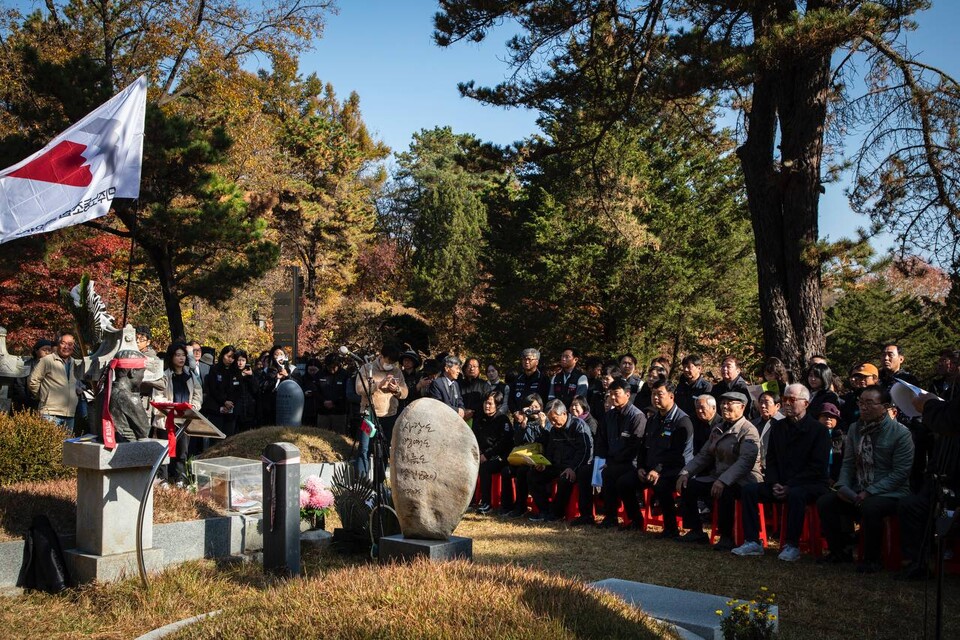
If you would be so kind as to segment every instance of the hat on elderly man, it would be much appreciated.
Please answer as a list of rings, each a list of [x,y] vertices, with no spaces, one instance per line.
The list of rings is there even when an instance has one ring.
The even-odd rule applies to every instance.
[[[722,394],[719,399],[721,400],[727,400],[736,401],[741,403],[745,405],[747,404],[747,398],[745,394],[739,392],[733,391],[729,391]]]

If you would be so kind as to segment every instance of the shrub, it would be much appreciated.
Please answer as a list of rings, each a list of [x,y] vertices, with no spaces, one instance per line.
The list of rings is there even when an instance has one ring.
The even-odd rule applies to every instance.
[[[41,481],[75,476],[75,469],[62,466],[62,450],[65,433],[63,429],[41,418],[35,411],[17,412],[12,415],[0,414],[0,486],[20,482]]]
[[[311,427],[292,428],[288,427],[263,427],[238,434],[217,443],[200,456],[203,459],[230,456],[259,460],[265,447],[269,444],[277,442],[286,442],[297,446],[301,453],[301,462],[305,464],[338,462],[348,459],[352,446],[352,441],[343,435]]]

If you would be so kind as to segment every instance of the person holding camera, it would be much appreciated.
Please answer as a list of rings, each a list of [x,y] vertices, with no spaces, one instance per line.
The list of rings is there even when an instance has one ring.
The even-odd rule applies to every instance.
[[[407,397],[409,391],[398,363],[401,353],[399,347],[392,345],[383,345],[380,354],[374,361],[361,366],[356,379],[355,388],[361,399],[361,413],[371,406],[378,419],[386,447],[389,447],[392,431],[398,415],[400,400]],[[356,468],[359,475],[364,476],[368,475],[370,468],[369,456],[370,434],[364,430],[361,422],[361,427],[358,439],[358,452]],[[388,450],[384,453],[388,456]]]
[[[542,408],[543,404],[542,397],[535,392],[524,397],[520,408],[513,413],[513,447],[538,443],[545,447],[550,434],[546,427],[547,417]],[[529,496],[529,473],[532,467],[525,465],[508,465],[501,470],[501,506],[500,515],[512,518],[524,516],[527,512],[527,504]]]

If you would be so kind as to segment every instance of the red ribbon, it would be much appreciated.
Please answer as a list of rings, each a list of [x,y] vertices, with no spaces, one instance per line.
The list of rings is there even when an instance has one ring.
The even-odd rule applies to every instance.
[[[163,402],[151,402],[150,404],[158,409],[165,410],[166,415],[165,424],[168,439],[169,455],[172,459],[176,457],[176,448],[177,442],[175,430],[175,419],[183,417],[186,411],[194,408],[189,403]]]
[[[102,437],[105,449],[112,450],[116,448],[115,425],[109,407],[113,376],[112,371],[106,376],[105,389],[105,397],[103,405],[102,426]],[[115,358],[108,364],[108,369],[113,370],[118,368],[123,369],[146,369],[146,360],[143,358]]]

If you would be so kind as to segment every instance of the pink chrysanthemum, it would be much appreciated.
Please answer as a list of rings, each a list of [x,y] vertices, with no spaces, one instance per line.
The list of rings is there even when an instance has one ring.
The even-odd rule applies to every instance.
[[[311,494],[309,502],[309,507],[317,509],[321,509],[333,506],[334,502],[334,497],[331,491],[326,489],[322,489],[315,494]]]
[[[316,495],[320,491],[326,489],[326,488],[322,480],[316,475],[308,476],[304,484],[304,488],[312,495]]]
[[[308,491],[304,489],[300,489],[299,494],[299,502],[300,508],[310,507],[311,494]]]

